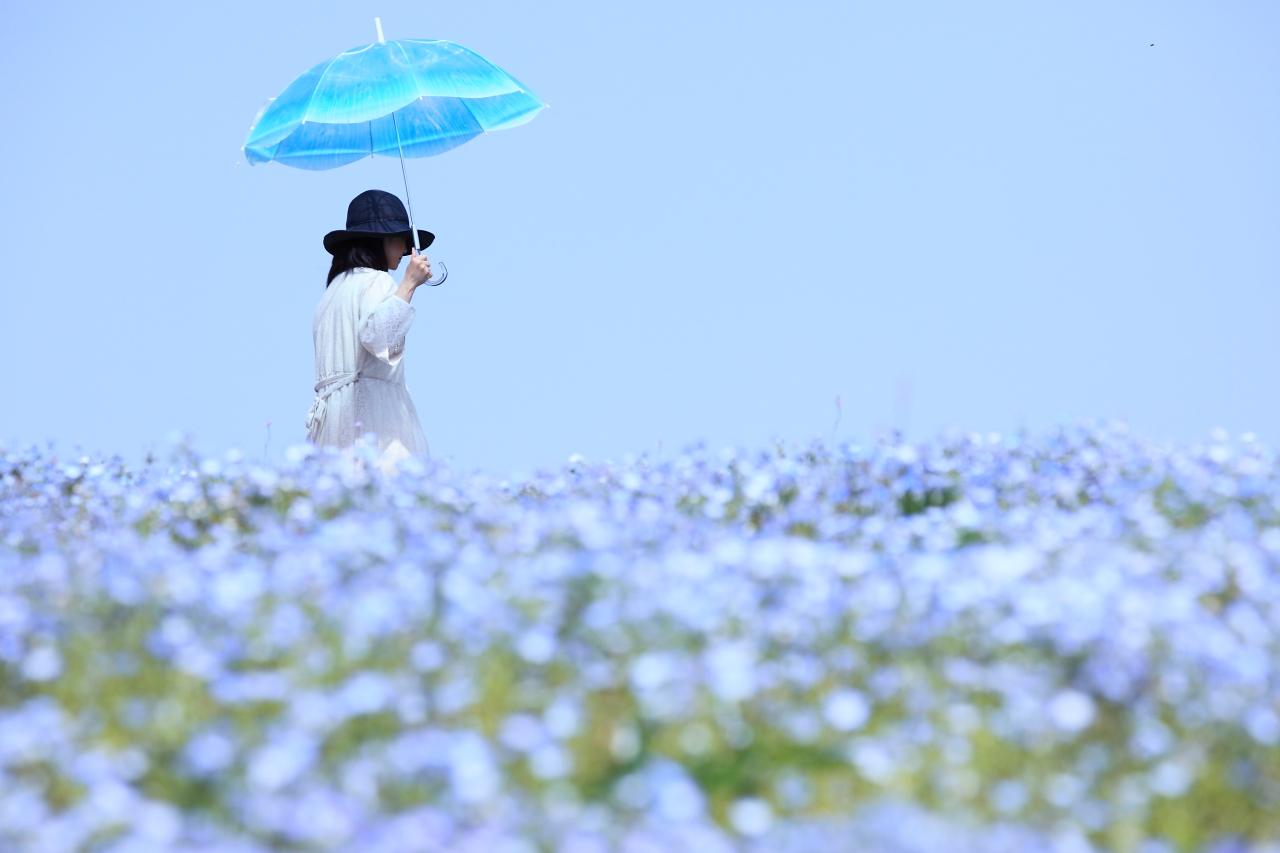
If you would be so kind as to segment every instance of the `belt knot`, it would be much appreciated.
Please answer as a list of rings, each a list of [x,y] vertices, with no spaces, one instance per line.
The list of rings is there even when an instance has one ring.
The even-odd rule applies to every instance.
[[[326,401],[329,396],[341,388],[353,383],[363,377],[359,371],[353,371],[334,374],[324,378],[315,384],[316,396],[307,413],[305,424],[309,439],[319,430],[326,408]]]

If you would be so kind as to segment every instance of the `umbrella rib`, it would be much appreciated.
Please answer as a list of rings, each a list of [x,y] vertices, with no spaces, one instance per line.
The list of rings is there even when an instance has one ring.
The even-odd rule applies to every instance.
[[[462,45],[441,40],[413,39],[401,40],[423,44],[438,44],[443,43],[460,50],[473,59],[487,67],[491,72],[495,72],[508,80],[516,87],[512,90],[497,94],[512,94],[516,92],[521,92],[536,98],[531,91],[505,69],[497,65],[482,55]]]
[[[318,90],[323,82],[324,78],[336,60],[346,54],[339,54],[329,60],[308,97],[306,106],[302,113],[302,121],[305,122],[309,113],[310,107]]]
[[[468,112],[476,126],[480,128],[482,135],[488,132],[484,125],[471,109],[469,101],[471,99],[461,99],[463,108]]]
[[[336,60],[345,54],[338,54],[329,60],[307,98],[307,102],[302,112],[298,125],[283,138],[273,145],[271,159],[276,159],[277,153],[280,147],[297,132],[299,127],[306,122],[310,107],[317,91],[325,76]],[[273,102],[277,99],[272,98]]]
[[[411,61],[403,47],[398,41],[393,42],[401,53],[405,60],[415,84],[415,89],[419,94],[418,101],[422,98],[420,82],[416,74],[416,70],[413,66]],[[469,106],[468,102],[470,99],[463,97],[457,98],[475,123],[482,133],[486,132],[484,125],[479,120]],[[505,72],[480,57],[484,61],[496,70],[505,75]],[[460,133],[453,133],[444,135],[451,136],[461,135]]]
[[[392,42],[401,53],[405,61],[411,77],[414,81],[415,87],[416,100],[422,97],[421,85],[412,62],[401,44],[397,41]]]
[[[491,69],[497,72],[510,81],[516,87],[515,91],[522,92],[538,100],[524,85],[503,68],[498,66],[483,56],[462,45],[455,45],[459,48]]]

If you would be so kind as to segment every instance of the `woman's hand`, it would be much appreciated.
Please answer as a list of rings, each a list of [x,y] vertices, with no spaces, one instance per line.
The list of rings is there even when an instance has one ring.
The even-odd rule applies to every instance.
[[[410,260],[402,279],[402,284],[415,288],[427,281],[431,275],[431,269],[429,259],[424,255],[418,253],[417,249],[413,249]]]

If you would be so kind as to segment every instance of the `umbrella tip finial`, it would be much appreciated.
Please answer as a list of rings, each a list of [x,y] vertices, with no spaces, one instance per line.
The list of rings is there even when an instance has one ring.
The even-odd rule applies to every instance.
[[[380,17],[375,17],[375,25],[379,44],[380,43],[384,43],[385,41]]]

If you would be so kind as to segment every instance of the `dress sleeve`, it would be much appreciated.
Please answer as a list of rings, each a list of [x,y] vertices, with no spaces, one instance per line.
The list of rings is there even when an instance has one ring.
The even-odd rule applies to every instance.
[[[406,335],[415,315],[414,307],[396,295],[394,279],[385,272],[369,280],[361,294],[359,304],[359,339],[362,346],[376,358],[394,367],[402,358]]]

